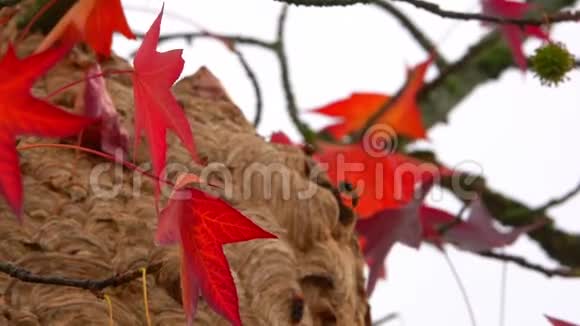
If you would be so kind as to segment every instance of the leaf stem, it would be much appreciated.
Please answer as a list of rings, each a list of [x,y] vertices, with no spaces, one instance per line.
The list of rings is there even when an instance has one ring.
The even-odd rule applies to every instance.
[[[45,98],[45,99],[49,99],[79,84],[88,80],[95,79],[95,78],[106,77],[110,75],[125,74],[135,72],[132,70],[109,70],[100,73],[88,76],[82,79],[71,82],[48,94]]]
[[[437,67],[441,70],[445,69],[449,64],[442,54],[437,50],[437,46],[429,38],[413,21],[394,5],[386,1],[375,1],[371,3],[376,7],[385,11],[391,14],[409,32],[420,46],[428,53],[433,53]]]
[[[91,154],[112,161],[113,163],[120,164],[127,168],[143,175],[152,179],[166,184],[173,187],[174,183],[170,181],[163,178],[158,177],[142,169],[133,163],[122,160],[117,158],[112,155],[103,152],[80,146],[76,145],[62,144],[53,144],[41,143],[39,144],[33,144],[21,145],[17,147],[17,150],[22,151],[40,148],[50,148],[69,149],[76,150]]]
[[[147,290],[147,269],[148,268],[145,267],[141,268],[142,276],[143,297],[144,301],[144,306],[147,324],[147,326],[151,326],[152,325],[151,320],[149,309],[148,299]]]
[[[456,281],[461,293],[467,308],[470,321],[472,326],[477,326],[474,312],[471,304],[465,287],[460,277],[458,272],[446,251],[442,251],[443,255]]]
[[[16,44],[22,41],[29,33],[32,27],[38,20],[41,17],[56,4],[59,0],[49,0],[31,19],[25,27],[20,34],[20,35],[15,42]]]
[[[109,326],[114,326],[113,312],[112,303],[112,302],[109,295],[108,294],[104,294],[104,300],[106,301],[108,309],[109,319]]]
[[[499,326],[504,326],[505,324],[506,311],[507,297],[507,281],[508,269],[508,265],[506,261],[501,263],[501,271],[500,292],[500,296],[499,319]]]
[[[375,326],[380,326],[384,324],[386,324],[399,318],[401,318],[400,317],[398,313],[390,313],[385,316],[375,321],[370,325]]]

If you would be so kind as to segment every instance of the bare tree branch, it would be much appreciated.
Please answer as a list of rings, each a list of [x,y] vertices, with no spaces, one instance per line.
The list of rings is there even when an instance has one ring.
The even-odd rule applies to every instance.
[[[480,13],[471,13],[461,12],[443,9],[437,4],[422,0],[391,0],[410,4],[418,8],[439,16],[443,18],[462,20],[476,20],[484,22],[499,24],[511,24],[521,26],[531,25],[538,26],[566,22],[575,22],[580,20],[580,12],[576,11],[564,11],[541,17],[521,18],[510,18],[506,17],[489,15]],[[285,3],[295,5],[319,7],[346,6],[358,4],[370,4],[380,2],[376,0],[275,0]]]
[[[477,253],[481,256],[502,261],[507,262],[513,263],[523,268],[540,273],[548,277],[554,277],[575,278],[580,277],[580,270],[574,269],[551,269],[535,263],[530,262],[524,258],[519,256],[502,253],[490,252]]]
[[[491,189],[483,178],[463,173],[441,179],[441,186],[455,194],[457,198],[465,203],[469,203],[473,199],[473,195],[477,194],[495,219],[504,225],[514,227],[529,225],[538,221],[546,221],[545,225],[527,234],[533,240],[543,249],[546,254],[564,266],[572,268],[580,268],[580,234],[562,230],[555,225],[554,219],[543,212],[539,212],[518,201]],[[408,154],[421,160],[443,166],[431,152],[421,151]]]
[[[232,50],[239,60],[242,66],[245,71],[247,76],[251,83],[254,90],[256,101],[255,117],[254,118],[253,125],[257,128],[261,120],[262,114],[263,104],[262,93],[261,88],[256,75],[252,68],[247,61],[242,53],[237,48],[232,48]]]
[[[549,209],[556,206],[560,205],[566,202],[574,197],[580,193],[580,182],[571,190],[565,194],[560,197],[552,199],[547,202],[541,206],[535,209],[529,210],[513,211],[506,217],[511,218],[516,218],[528,215],[531,213],[534,214],[538,214],[545,213]]]
[[[284,92],[287,104],[287,111],[293,123],[303,137],[306,143],[311,143],[314,139],[316,134],[307,124],[300,119],[299,112],[292,86],[290,76],[290,71],[286,54],[284,38],[286,18],[287,18],[288,7],[284,6],[279,17],[278,22],[276,46],[274,50],[279,63],[283,87]]]
[[[168,33],[160,36],[160,42],[181,38],[187,40],[185,41],[191,42],[195,39],[201,38],[212,39],[216,39],[220,38],[236,44],[256,46],[268,49],[273,49],[275,45],[271,42],[266,41],[251,37],[237,35],[217,34],[206,32],[182,32],[180,33]],[[144,33],[135,33],[136,37],[140,39],[144,37]]]
[[[549,216],[544,212],[538,212],[522,203],[489,188],[483,178],[477,178],[474,180],[472,176],[469,176],[470,181],[462,181],[463,177],[453,180],[450,178],[442,178],[442,185],[457,195],[459,199],[466,201],[472,199],[462,197],[467,193],[477,193],[481,198],[493,217],[501,223],[507,226],[517,227],[531,224],[540,220],[545,220],[546,224],[542,227],[528,233],[529,237],[537,242],[548,255],[562,265],[574,268],[580,268],[580,234],[571,233],[558,228],[554,223],[554,219]],[[510,212],[518,212],[516,215]]]
[[[380,326],[386,324],[399,318],[399,314],[397,313],[391,313],[377,320],[372,323],[372,326]]]
[[[448,64],[433,42],[419,29],[420,28],[402,12],[392,4],[386,1],[374,1],[373,3],[376,7],[386,11],[394,17],[400,22],[402,26],[406,28],[408,32],[412,35],[417,42],[425,51],[429,53],[433,53],[436,59],[436,63],[439,69],[444,69]]]
[[[74,287],[91,291],[98,295],[99,292],[109,287],[116,287],[136,279],[142,276],[142,269],[131,271],[108,278],[99,280],[87,279],[77,279],[58,276],[48,276],[35,274],[28,270],[7,262],[0,261],[0,272],[8,275],[23,282],[50,285]],[[157,263],[149,266],[146,269],[147,273],[156,273],[161,267],[161,263]]]
[[[448,114],[454,108],[477,87],[487,81],[498,78],[502,72],[513,66],[513,56],[507,45],[502,39],[499,33],[492,32],[473,45],[462,58],[453,63],[434,80],[425,86],[420,96],[420,105],[424,123],[429,128],[439,122],[445,122]],[[556,12],[568,6],[575,4],[578,0],[531,0],[530,2],[548,12]]]
[[[344,6],[348,6],[358,4],[368,4],[373,2],[375,0],[274,0],[276,1],[285,3],[291,5],[305,6],[320,7],[329,7]]]

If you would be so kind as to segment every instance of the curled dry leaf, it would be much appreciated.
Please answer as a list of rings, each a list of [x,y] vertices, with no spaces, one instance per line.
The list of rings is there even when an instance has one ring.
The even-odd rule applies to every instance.
[[[82,100],[85,116],[96,119],[98,122],[91,126],[84,131],[82,137],[82,144],[89,147],[96,148],[113,155],[120,149],[125,155],[128,151],[128,132],[121,124],[120,118],[109,93],[106,87],[106,81],[102,76],[91,78],[102,73],[100,66],[96,64],[87,71],[87,79],[82,96]]]
[[[425,239],[438,243],[446,242],[451,243],[460,249],[475,252],[482,252],[509,245],[516,241],[521,235],[532,231],[544,225],[544,221],[539,221],[535,223],[525,226],[513,228],[505,232],[498,229],[494,224],[495,219],[484,205],[481,199],[475,199],[470,205],[470,213],[465,221],[460,220],[456,220],[456,217],[445,212],[434,208],[424,207],[421,216]],[[442,235],[437,231],[442,227],[449,227]]]
[[[386,209],[378,213],[367,219],[357,221],[356,229],[359,234],[363,252],[370,269],[367,290],[368,295],[372,294],[375,286],[379,278],[384,278],[386,274],[385,269],[384,262],[394,244],[399,242],[411,247],[416,248],[420,246],[422,238],[421,237],[422,232],[420,220],[421,204],[433,185],[433,179],[421,183],[416,191],[412,200],[404,206],[397,208]]]

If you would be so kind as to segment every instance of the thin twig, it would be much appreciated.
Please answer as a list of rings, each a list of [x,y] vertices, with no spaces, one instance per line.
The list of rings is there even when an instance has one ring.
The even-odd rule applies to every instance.
[[[389,13],[398,20],[403,27],[408,31],[422,48],[428,53],[432,53],[436,59],[436,63],[438,68],[442,70],[448,65],[447,61],[437,49],[433,42],[422,32],[418,26],[401,11],[396,7],[389,2],[385,1],[376,1],[372,3],[378,8],[384,10]]]
[[[263,107],[263,101],[261,88],[256,75],[252,68],[244,56],[243,53],[234,47],[231,49],[238,59],[244,70],[253,87],[256,100],[255,116],[253,122],[254,127],[257,128],[261,120]]]
[[[256,46],[272,50],[275,45],[271,42],[270,42],[251,37],[242,36],[236,35],[226,35],[210,33],[201,31],[203,32],[190,32],[170,33],[162,35],[159,37],[160,42],[165,41],[182,38],[189,42],[193,41],[193,40],[198,38],[215,39],[222,39],[238,44],[243,45],[247,45]],[[144,33],[135,33],[136,37],[140,39],[144,37]]]
[[[498,260],[505,262],[510,262],[515,264],[526,269],[538,272],[548,277],[555,277],[555,276],[567,278],[575,278],[580,277],[580,270],[572,269],[561,269],[563,268],[552,269],[542,266],[538,264],[527,261],[525,258],[514,255],[503,253],[498,253],[489,251],[485,252],[477,253],[481,256]]]
[[[443,251],[443,255],[447,263],[460,290],[468,311],[469,316],[472,326],[477,326],[474,312],[468,296],[467,291],[462,281],[458,272],[450,258],[447,253],[448,252]]]
[[[278,21],[276,45],[274,50],[279,62],[282,80],[282,84],[287,104],[287,110],[291,120],[303,137],[306,143],[312,143],[316,133],[304,122],[299,118],[299,112],[291,82],[288,61],[285,49],[284,36],[286,19],[287,17],[288,7],[284,6],[280,14]]]
[[[580,11],[564,11],[549,15],[543,16],[539,18],[510,18],[506,17],[489,15],[480,13],[471,13],[461,12],[443,9],[437,4],[421,0],[390,0],[407,3],[441,17],[446,18],[462,20],[476,20],[484,22],[499,24],[511,24],[521,26],[530,25],[537,26],[565,22],[575,22],[580,20]],[[306,6],[320,7],[343,6],[358,4],[368,4],[375,3],[377,0],[276,0],[288,4]]]
[[[475,176],[468,173],[457,173],[450,177],[443,177],[440,184],[444,189],[450,190],[461,202],[467,203],[472,200],[474,194],[478,194],[495,220],[506,226],[513,227],[518,227],[532,224],[537,221],[546,221],[543,226],[526,234],[541,247],[548,256],[557,261],[561,265],[575,270],[569,274],[580,277],[580,256],[574,253],[580,252],[580,233],[576,233],[559,228],[555,223],[555,219],[544,212],[537,214],[532,214],[533,208],[530,208],[525,204],[496,191],[489,186],[484,178]],[[431,153],[416,156],[432,164],[444,165]],[[522,212],[521,217],[517,218],[509,217],[512,211]]]
[[[575,188],[569,191],[569,192],[558,198],[553,199],[536,209],[536,211],[540,212],[544,212],[548,209],[557,206],[566,202],[577,195],[580,191],[580,182]]]
[[[135,72],[132,70],[106,70],[108,71],[103,71],[99,73],[87,76],[83,78],[69,83],[62,86],[46,95],[44,98],[48,100],[61,93],[77,85],[88,81],[92,79],[101,78],[107,77],[112,75],[127,74],[132,74]]]
[[[533,215],[545,213],[550,208],[560,205],[566,202],[580,193],[580,182],[574,188],[560,197],[552,199],[537,208],[531,210],[523,209],[519,210],[515,210],[505,215],[507,217],[513,219],[524,217],[529,215]]]
[[[444,224],[437,228],[437,230],[440,236],[443,236],[449,231],[455,227],[463,223],[463,218],[462,218],[465,212],[469,207],[469,202],[464,202],[460,210],[456,215],[454,220],[445,224]]]
[[[369,4],[373,2],[373,0],[274,0],[276,1],[285,3],[291,5],[303,6],[322,7],[348,6],[358,4]]]
[[[237,57],[253,87],[256,99],[256,112],[254,120],[254,125],[256,128],[259,124],[261,119],[263,106],[263,100],[261,88],[256,75],[241,51],[235,48],[235,45],[249,45],[261,47],[265,49],[275,51],[275,44],[273,43],[249,37],[233,35],[224,35],[206,32],[187,32],[181,33],[167,34],[160,36],[160,42],[171,40],[178,38],[183,38],[190,43],[196,38],[208,38],[222,41],[227,44],[230,49]],[[144,34],[137,34],[138,39],[144,37]]]
[[[142,275],[142,270],[138,269],[111,277],[99,280],[91,279],[78,279],[59,276],[49,276],[36,274],[26,269],[8,262],[4,262],[0,261],[0,272],[8,275],[23,282],[39,284],[55,285],[60,286],[65,286],[83,289],[98,293],[108,287],[116,287],[132,281],[141,277]],[[156,273],[161,267],[161,262],[147,267],[147,273]]]
[[[129,169],[152,179],[153,180],[166,184],[174,188],[175,184],[169,180],[157,176],[149,172],[142,169],[135,164],[127,161],[121,160],[110,154],[87,148],[81,146],[66,144],[64,144],[34,143],[36,144],[31,144],[19,145],[17,148],[18,151],[22,151],[35,149],[40,148],[52,148],[65,149],[79,151],[94,155],[108,160],[116,164],[120,164],[125,167]]]
[[[500,302],[499,313],[499,326],[504,326],[505,324],[506,309],[507,301],[507,281],[508,269],[508,265],[505,260],[501,265],[501,269],[500,290],[500,297],[499,304]]]
[[[372,323],[372,326],[380,326],[395,320],[399,318],[399,314],[397,313],[390,313],[385,316],[377,320]]]

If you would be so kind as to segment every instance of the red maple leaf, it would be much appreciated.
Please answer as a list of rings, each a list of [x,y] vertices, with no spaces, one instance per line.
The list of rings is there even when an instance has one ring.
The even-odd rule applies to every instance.
[[[44,39],[37,51],[42,51],[53,45],[57,41],[63,39],[74,42],[83,40],[88,44],[99,54],[108,57],[111,55],[111,49],[113,34],[115,32],[119,32],[129,39],[134,39],[135,37],[127,23],[120,0],[79,0],[60,20],[50,33]]]
[[[125,155],[128,150],[128,133],[121,124],[120,118],[109,93],[106,87],[106,83],[103,77],[87,78],[82,98],[82,105],[85,116],[97,119],[97,123],[91,126],[84,131],[82,137],[83,145],[86,146],[97,148],[107,153],[114,155],[116,150],[120,148]],[[96,64],[87,71],[87,76],[94,76],[102,73],[100,66]]]
[[[198,160],[197,153],[191,129],[184,112],[171,92],[171,88],[182,72],[185,63],[182,57],[182,50],[174,50],[161,53],[156,50],[160,34],[160,26],[163,13],[163,8],[159,15],[153,23],[144,38],[142,44],[135,57],[133,78],[134,88],[134,96],[136,109],[135,118],[135,148],[139,146],[140,137],[144,131],[149,144],[150,151],[152,158],[154,174],[159,177],[165,167],[167,146],[166,135],[168,129],[172,129],[190,153],[194,160]],[[156,192],[158,195],[160,186],[157,182]]]
[[[337,186],[344,182],[350,183],[354,187],[354,192],[358,198],[358,202],[354,209],[361,218],[367,218],[387,208],[398,208],[408,203],[413,197],[415,185],[419,182],[445,175],[452,175],[453,171],[436,165],[418,160],[400,153],[376,153],[371,151],[362,144],[342,145],[318,144],[321,152],[314,156],[319,161],[333,183]]]
[[[558,319],[545,315],[545,316],[552,325],[553,326],[580,326],[577,324],[575,324]]]
[[[525,26],[523,29],[517,25],[509,24],[503,24],[499,27],[507,42],[512,52],[515,60],[519,67],[523,70],[527,70],[527,61],[521,45],[527,36],[532,36],[544,40],[549,40],[549,35],[539,27],[535,26]],[[483,10],[486,14],[502,16],[508,18],[523,18],[533,7],[533,5],[525,2],[517,2],[506,0],[482,0]]]
[[[424,239],[440,244],[443,242],[451,243],[459,249],[475,252],[482,252],[509,245],[516,241],[521,235],[534,230],[544,225],[543,220],[529,225],[514,228],[506,232],[498,230],[494,225],[494,219],[491,214],[485,207],[483,203],[480,199],[474,199],[470,205],[470,213],[465,221],[457,220],[456,217],[438,209],[427,207],[422,207],[421,217]],[[443,227],[448,227],[444,234],[440,235],[439,229]]]
[[[443,249],[443,245],[445,241],[441,233],[441,229],[452,226],[454,227],[465,222],[458,220],[457,217],[443,210],[432,207],[423,204],[420,209],[420,213],[422,229],[422,237],[424,241],[428,241],[435,245],[440,249]]]
[[[273,234],[266,232],[238,211],[220,199],[194,188],[187,188],[183,184],[192,180],[191,178],[180,181],[166,208],[162,209],[156,234],[157,241],[162,245],[180,243],[182,256],[181,273],[182,301],[189,325],[192,325],[199,293],[203,296],[211,308],[226,318],[234,325],[241,325],[236,288],[225,256],[221,247],[225,244],[256,239],[270,239],[277,238]]]
[[[367,219],[357,220],[356,229],[360,236],[364,255],[370,270],[367,286],[367,294],[371,295],[379,278],[384,278],[386,274],[384,264],[385,260],[394,244],[399,242],[414,248],[419,248],[422,238],[421,236],[422,232],[420,220],[421,205],[425,197],[432,187],[434,182],[431,178],[420,184],[419,188],[415,192],[413,200],[399,208],[386,209],[378,213]]]
[[[65,137],[79,133],[83,128],[90,124],[93,120],[68,113],[45,101],[32,96],[30,88],[33,86],[34,82],[66,55],[70,48],[66,47],[53,48],[41,53],[22,59],[17,58],[14,48],[10,45],[0,63],[0,191],[4,196],[10,206],[19,218],[22,213],[22,187],[18,156],[15,144],[17,135],[31,135],[51,137]]]
[[[294,145],[294,144],[290,138],[283,132],[282,131],[278,131],[271,134],[270,138],[270,142],[272,143],[286,145]]]
[[[429,58],[428,60],[418,65],[408,73],[407,81],[404,89],[400,96],[394,100],[397,101],[377,120],[377,124],[385,124],[389,126],[397,133],[413,139],[426,137],[426,131],[423,125],[421,115],[421,111],[417,103],[417,95],[423,86],[425,74],[433,59]],[[324,130],[336,139],[340,139],[364,127],[370,117],[374,114],[392,98],[387,95],[372,93],[354,93],[348,98],[334,102],[322,107],[311,111],[332,117],[336,117],[340,119],[339,123],[326,127]]]

